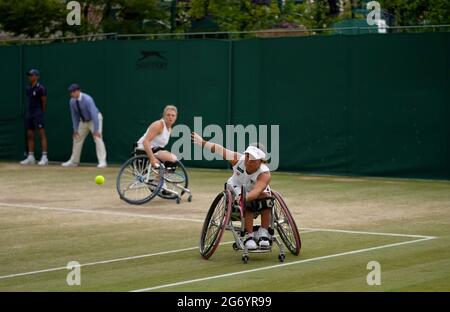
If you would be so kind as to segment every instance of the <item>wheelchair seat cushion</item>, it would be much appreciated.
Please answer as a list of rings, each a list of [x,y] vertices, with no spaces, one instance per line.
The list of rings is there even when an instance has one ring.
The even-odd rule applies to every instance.
[[[135,145],[133,151],[132,156],[143,155],[147,154],[145,153],[147,152],[143,149],[137,148]],[[157,153],[159,151],[164,149],[160,147],[155,147],[151,149],[153,153]],[[137,143],[133,144],[136,145],[136,144]]]

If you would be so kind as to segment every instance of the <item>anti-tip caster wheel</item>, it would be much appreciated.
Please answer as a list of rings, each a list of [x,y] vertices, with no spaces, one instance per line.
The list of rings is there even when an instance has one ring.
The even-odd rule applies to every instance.
[[[279,254],[278,258],[280,262],[284,262],[285,260],[285,255],[283,254]]]
[[[250,258],[246,255],[243,255],[242,258],[242,262],[243,260],[244,264],[247,264],[249,259]]]
[[[179,204],[180,204],[181,200],[181,198],[177,197],[176,199],[176,203]]]
[[[240,249],[238,247],[235,241],[232,246],[233,250],[237,251],[238,250]]]
[[[192,202],[192,195],[189,195],[188,200],[188,202]]]

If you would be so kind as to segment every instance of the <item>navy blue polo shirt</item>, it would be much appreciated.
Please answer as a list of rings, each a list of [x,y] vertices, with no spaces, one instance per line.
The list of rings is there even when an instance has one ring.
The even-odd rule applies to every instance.
[[[42,114],[42,105],[41,101],[43,96],[47,96],[47,93],[45,88],[42,84],[38,83],[35,86],[29,85],[26,88],[26,92],[28,103],[28,113],[31,115]]]

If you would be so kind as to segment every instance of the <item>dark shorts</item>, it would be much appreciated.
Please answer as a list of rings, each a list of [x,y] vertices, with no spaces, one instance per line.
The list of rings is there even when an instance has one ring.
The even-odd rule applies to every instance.
[[[43,129],[45,128],[44,115],[42,114],[37,114],[33,115],[27,116],[26,121],[26,127],[28,130]]]

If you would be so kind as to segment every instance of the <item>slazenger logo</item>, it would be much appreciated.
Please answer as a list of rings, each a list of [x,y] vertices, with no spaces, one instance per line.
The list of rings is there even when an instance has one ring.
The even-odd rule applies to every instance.
[[[165,51],[151,51],[145,50],[140,52],[140,57],[136,62],[136,67],[137,69],[160,70],[167,70],[168,66],[168,60],[166,56],[165,55]]]

